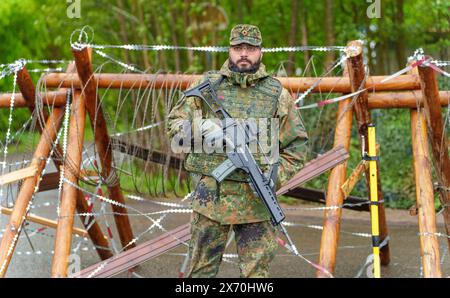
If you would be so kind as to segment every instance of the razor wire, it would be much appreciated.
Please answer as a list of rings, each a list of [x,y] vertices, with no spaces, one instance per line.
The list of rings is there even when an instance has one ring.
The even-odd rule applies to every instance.
[[[98,52],[104,53],[103,57],[112,61],[129,70],[136,71],[132,66],[125,64],[121,64],[122,62],[101,51],[102,49],[115,48],[120,48],[130,50],[152,50],[156,51],[169,50],[186,50],[199,51],[224,52],[228,50],[226,47],[180,47],[159,45],[153,46],[131,45],[120,45],[122,46],[109,45],[79,44],[75,43],[73,45],[81,47],[88,46],[96,50],[96,54],[102,55]],[[179,204],[169,205],[174,203],[160,202],[158,203],[166,203],[159,205],[170,207],[177,207],[175,208],[147,213],[142,212],[130,213],[127,215],[146,216],[160,214],[182,213],[190,213],[191,211],[184,207],[187,207]],[[280,47],[282,48],[263,49],[263,51],[269,52],[296,51],[309,50],[326,51],[330,50],[344,51],[345,47]],[[334,210],[340,208],[354,206],[359,206],[370,203],[365,203],[348,204],[344,204],[337,206],[302,208],[296,208],[294,209],[309,210]],[[119,136],[124,134],[147,130],[161,124],[159,121],[156,125],[152,124],[144,126],[135,130],[116,134],[114,136]],[[121,215],[114,212],[108,213],[103,210],[98,213],[86,213],[76,214],[81,216],[110,215]],[[112,201],[104,200],[108,198],[87,192],[84,188],[78,187],[79,190],[94,196],[102,201],[102,204],[106,202],[112,204]],[[69,181],[65,179],[62,172],[62,178],[60,182],[60,188],[62,183],[66,183],[74,187],[77,187]],[[128,198],[138,201],[143,201],[146,199],[139,197],[130,195]],[[286,222],[286,226],[301,226],[298,223]],[[337,67],[345,61],[346,59],[340,60],[334,65],[333,69]],[[355,236],[367,237],[368,234],[360,233],[352,233]],[[191,194],[188,194],[182,201],[186,200]],[[129,205],[121,205],[125,208],[129,208]],[[309,228],[317,228],[312,225],[308,225]],[[126,246],[128,246],[136,242],[137,240],[132,243],[131,242]],[[435,63],[438,66],[446,66],[444,65]],[[153,225],[157,226],[154,220]]]

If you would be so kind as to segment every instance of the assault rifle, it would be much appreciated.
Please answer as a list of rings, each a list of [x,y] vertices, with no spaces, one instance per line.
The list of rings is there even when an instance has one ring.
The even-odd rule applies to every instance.
[[[226,154],[228,158],[212,172],[212,176],[219,182],[223,181],[230,174],[237,169],[242,169],[248,174],[250,185],[254,191],[263,201],[271,216],[271,220],[274,226],[278,225],[286,218],[276,198],[276,194],[274,190],[275,186],[275,177],[277,176],[272,174],[277,170],[272,169],[272,173],[269,178],[264,175],[255,160],[249,149],[247,142],[250,138],[245,129],[234,119],[230,116],[218,99],[209,79],[206,79],[204,82],[197,86],[183,92],[186,97],[194,96],[203,100],[213,113],[223,120],[224,130],[234,129],[235,137],[232,143],[233,151],[227,150]]]

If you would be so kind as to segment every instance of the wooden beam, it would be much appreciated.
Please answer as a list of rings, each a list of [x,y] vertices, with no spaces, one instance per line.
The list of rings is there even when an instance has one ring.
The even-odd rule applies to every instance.
[[[119,180],[115,171],[112,167],[112,150],[106,124],[97,93],[97,81],[93,75],[92,65],[88,48],[85,48],[81,50],[73,49],[73,53],[75,60],[77,71],[83,87],[83,93],[86,99],[85,105],[90,118],[91,127],[94,133],[95,143],[96,149],[98,153],[101,164],[101,174],[104,179],[113,181],[107,185],[110,199],[124,205],[125,201],[121,190]],[[122,246],[129,249],[135,246],[129,243],[134,239],[126,208],[112,204],[113,213],[115,213],[114,217]]]
[[[94,74],[92,80],[98,84],[98,88],[119,89],[130,89],[153,88],[157,89],[166,88],[170,86],[177,86],[182,89],[186,89],[192,82],[201,78],[201,75],[161,74],[127,74],[105,73],[103,74]],[[394,79],[383,83],[380,82],[387,76],[373,76],[369,77],[366,83],[366,87],[371,87],[375,86],[374,91],[381,91],[410,90],[416,90],[420,89],[419,78],[414,75],[402,75]],[[42,84],[48,88],[67,87],[82,88],[83,77],[80,81],[80,76],[69,74],[52,73],[42,76]],[[349,78],[335,77],[324,77],[321,81],[312,91],[319,92],[351,93],[351,86]],[[307,90],[317,82],[318,77],[278,77],[283,86],[293,92],[303,92]]]
[[[60,175],[60,173],[58,172],[54,172],[52,173],[48,173],[42,176],[42,179],[39,186],[39,190],[37,191],[41,192],[50,190],[57,189],[59,185]]]
[[[282,195],[308,181],[318,176],[340,164],[348,160],[349,156],[348,152],[341,146],[339,146],[321,155],[305,164],[301,170],[293,176],[290,180],[277,190],[276,195],[278,196]]]
[[[64,164],[64,173],[65,179],[71,183],[65,182],[63,183],[59,214],[58,219],[58,225],[55,236],[54,253],[52,264],[51,277],[67,277],[68,262],[71,249],[72,235],[75,209],[77,203],[78,189],[72,185],[78,185],[78,178],[81,165],[84,139],[85,119],[86,115],[85,110],[85,101],[84,97],[79,91],[75,91],[73,97],[69,127],[66,158]]]
[[[11,172],[0,176],[0,186],[6,184],[7,184],[21,180],[25,178],[28,178],[35,175],[37,171],[37,165],[33,165],[28,167]]]
[[[50,91],[40,94],[44,105],[49,105],[57,107],[61,107],[65,105],[66,101],[67,93],[66,91]],[[25,99],[22,93],[15,93],[14,95],[15,99],[14,104],[14,108],[21,108],[29,106],[29,102]],[[10,108],[10,99],[13,94],[9,93],[2,93],[0,96],[0,108]]]
[[[22,69],[18,71],[17,76],[17,83],[20,90],[23,95],[23,96],[27,103],[27,106],[32,114],[34,111],[36,94],[35,91],[35,87],[33,83],[30,75],[28,72],[26,67],[23,67]],[[42,110],[43,116],[44,114],[44,119],[42,120],[46,121],[48,117],[48,111],[46,110]],[[42,128],[38,126],[40,130],[40,132]]]
[[[129,250],[123,252],[104,262],[95,264],[90,266],[75,274],[73,277],[78,278],[108,278],[135,267],[140,264],[177,247],[180,245],[189,241],[191,237],[190,230],[190,224],[184,224],[154,239],[145,242]]]
[[[37,215],[31,214],[27,214],[26,216],[26,220],[52,228],[56,228],[57,226],[57,222]],[[78,235],[82,237],[88,237],[88,232],[85,230],[78,228],[73,228],[73,233]],[[0,213],[4,214],[5,215],[11,215],[14,209],[10,208],[2,207],[0,205]]]
[[[319,265],[327,270],[328,272],[333,273],[335,265],[338,241],[339,237],[340,221],[342,208],[330,209],[324,210],[324,220],[320,246]],[[352,99],[348,98],[338,103],[337,119],[334,136],[334,143],[333,148],[343,146],[348,152],[350,144],[353,111],[351,105]],[[326,201],[326,207],[342,206],[344,198],[340,188],[346,179],[347,161],[332,169],[329,176]],[[316,277],[329,277],[324,273],[320,269],[316,273]]]
[[[418,70],[420,79],[422,93],[424,100],[424,109],[426,122],[430,138],[434,164],[436,173],[440,184],[440,199],[444,209],[443,214],[445,225],[446,235],[450,235],[450,160],[447,141],[444,134],[444,128],[439,99],[439,93],[435,70],[427,66],[419,66]],[[447,238],[449,247],[450,247],[450,238]]]
[[[423,107],[423,99],[422,94],[420,90],[412,90],[414,91],[394,92],[375,92],[377,93],[370,92],[368,95],[368,109],[383,109],[406,108],[410,108],[408,109]],[[440,103],[442,107],[447,107],[450,103],[450,91],[439,91],[439,97]]]
[[[439,242],[437,235],[436,218],[434,203],[434,197],[432,177],[431,164],[429,154],[429,150],[426,123],[422,112],[412,109],[410,112],[410,120],[412,136],[413,161],[416,187],[416,191],[418,220],[420,235],[421,255],[424,277],[436,278],[442,276],[440,263]]]
[[[368,161],[362,160],[355,168],[352,172],[348,178],[343,184],[341,187],[344,197],[346,197],[350,194],[354,187],[361,177],[363,173],[367,171],[369,167]]]
[[[351,52],[347,61],[349,75],[352,87],[352,92],[357,92],[360,88],[364,88],[365,70],[363,58],[363,44],[359,41],[352,41],[348,43],[348,48],[352,47],[354,50]],[[369,108],[368,107],[368,92],[366,91],[359,94],[353,107],[355,115],[358,134],[361,146],[367,150],[368,150],[368,134],[367,127],[372,122]],[[378,206],[378,215],[380,244],[388,237],[388,231],[385,214],[384,204],[382,202],[384,197],[383,195],[380,177],[380,170],[379,161],[377,161],[376,171],[377,181],[377,191],[378,197],[377,201],[380,202]],[[385,243],[387,244],[380,248],[380,260],[382,265],[388,265],[390,261],[389,243]],[[368,168],[365,175],[367,191],[370,192],[370,173]],[[363,142],[361,139],[363,136]]]
[[[112,149],[135,157],[143,160],[163,164],[167,163],[166,162],[167,155],[161,151],[153,150],[148,149],[140,146],[128,143],[120,140],[116,138],[111,138],[111,143]],[[176,169],[179,169],[184,161],[185,160],[171,154],[169,163],[169,167]]]

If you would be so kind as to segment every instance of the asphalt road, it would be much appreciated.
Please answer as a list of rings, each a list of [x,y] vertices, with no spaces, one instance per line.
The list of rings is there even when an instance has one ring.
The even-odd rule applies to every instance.
[[[387,210],[387,214],[390,238],[391,260],[390,266],[382,267],[382,276],[387,278],[408,277],[421,277],[420,245],[418,233],[417,218],[409,215],[407,211]],[[334,277],[356,277],[361,270],[361,277],[367,277],[364,265],[371,252],[371,241],[367,234],[370,233],[369,213],[344,210],[341,225],[341,230]],[[49,277],[51,266],[55,231],[50,228],[39,230],[42,226],[30,222],[25,228],[27,232],[21,234],[6,277]],[[323,210],[307,210],[303,208],[320,207],[319,205],[302,203],[296,206],[287,206],[297,210],[287,210],[287,221],[299,225],[287,228],[302,256],[316,263],[319,255]],[[181,246],[156,258],[147,261],[136,269],[137,276],[127,272],[117,277],[177,277],[186,252],[186,246]],[[315,277],[315,269],[304,260],[291,254],[281,246],[272,264],[270,272],[271,277]],[[56,219],[57,190],[37,194],[32,213],[52,219]],[[74,237],[72,246],[82,268],[99,262],[99,258],[89,239]],[[135,236],[139,235],[138,244],[162,234],[162,231],[156,228],[149,232],[145,232],[152,223],[149,219],[144,216],[131,214],[130,218]],[[218,277],[239,277],[239,271],[236,257],[232,255],[222,263]],[[189,214],[169,214],[160,222],[167,231],[189,221]],[[448,256],[447,241],[440,237],[440,248],[443,276],[450,276],[450,260]],[[141,212],[152,212],[170,208],[147,202],[139,202],[130,200],[126,203]],[[112,215],[103,215],[97,219],[105,232],[106,222],[112,226],[116,249],[120,250],[120,246]],[[235,254],[235,246],[233,241],[226,251],[227,254]],[[5,228],[7,216],[1,215],[0,228]],[[443,232],[442,220],[439,215],[439,231]],[[77,217],[76,226],[81,227],[81,223]],[[70,263],[76,268],[76,258]],[[96,210],[99,210],[100,204],[96,203]],[[161,215],[153,215],[152,218],[156,219]],[[366,233],[360,236],[351,233]],[[108,205],[106,211],[111,211]]]

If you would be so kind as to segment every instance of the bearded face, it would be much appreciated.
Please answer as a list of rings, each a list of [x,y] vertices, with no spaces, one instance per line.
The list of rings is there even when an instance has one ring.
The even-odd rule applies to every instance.
[[[262,58],[262,54],[261,49],[262,48],[246,44],[240,44],[235,46],[230,47],[229,54],[229,67],[231,71],[243,73],[255,73],[259,68]]]

